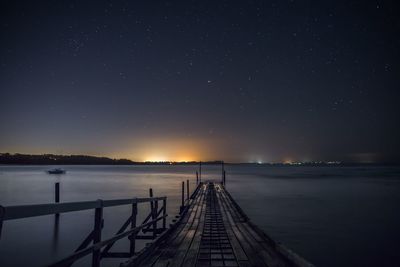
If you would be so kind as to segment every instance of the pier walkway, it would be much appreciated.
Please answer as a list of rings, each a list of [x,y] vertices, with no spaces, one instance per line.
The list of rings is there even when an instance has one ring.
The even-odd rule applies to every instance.
[[[216,183],[200,183],[190,198],[190,202],[182,212],[179,220],[153,242],[132,258],[120,266],[242,266],[313,266],[297,255],[271,239],[257,227],[251,223],[241,209],[226,190],[222,184]]]
[[[180,213],[168,228],[166,224],[167,197],[153,197],[153,190],[149,190],[150,198],[138,198],[59,203],[59,185],[56,184],[56,203],[0,207],[0,237],[5,224],[9,221],[39,216],[54,215],[54,230],[57,235],[61,215],[65,213],[94,210],[94,221],[93,228],[87,235],[73,253],[47,266],[51,267],[69,267],[78,261],[91,255],[91,267],[102,267],[101,261],[106,258],[114,258],[121,267],[136,266],[172,267],[183,266],[233,266],[247,267],[252,266],[285,267],[289,266],[312,267],[312,265],[279,243],[277,243],[251,222],[224,187],[225,181],[225,171],[221,183],[200,182],[197,175],[197,186],[190,197],[189,192],[189,179],[186,184],[186,201],[185,197],[185,183],[182,181],[182,202]],[[102,232],[105,221],[102,210],[113,207],[131,205],[129,216],[114,236],[104,239]],[[147,205],[151,204],[149,213],[141,223],[138,218],[138,205]],[[128,237],[129,248],[114,250],[114,243]],[[148,242],[143,249],[136,251],[136,240]]]

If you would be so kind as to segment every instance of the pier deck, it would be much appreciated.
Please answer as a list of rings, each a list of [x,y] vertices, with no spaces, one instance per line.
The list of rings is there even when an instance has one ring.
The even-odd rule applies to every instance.
[[[263,232],[249,221],[247,217],[226,190],[223,185],[215,183],[201,183],[193,194],[177,223],[135,256],[120,266],[313,266],[297,255],[271,239]]]

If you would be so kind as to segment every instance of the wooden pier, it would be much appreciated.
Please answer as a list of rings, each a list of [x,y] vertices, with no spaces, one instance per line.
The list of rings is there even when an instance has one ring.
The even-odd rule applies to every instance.
[[[287,266],[312,267],[313,265],[269,237],[261,230],[251,222],[224,187],[225,181],[225,171],[223,171],[222,183],[207,182],[203,184],[197,175],[197,186],[193,193],[189,196],[188,180],[185,193],[185,185],[182,181],[182,203],[180,214],[167,229],[166,224],[166,213],[167,197],[154,197],[150,188],[150,198],[140,198],[64,203],[58,203],[60,196],[56,196],[56,203],[36,205],[0,207],[0,236],[5,221],[30,217],[54,214],[56,223],[62,213],[94,209],[94,220],[93,229],[71,255],[48,266],[70,266],[82,258],[91,254],[92,260],[91,266],[100,267],[102,258],[120,258],[120,267],[137,266],[191,266],[254,266],[283,267]],[[132,210],[128,218],[112,238],[102,240],[102,229],[104,224],[103,208],[130,204]],[[138,203],[150,203],[150,212],[142,223],[137,224]],[[111,251],[113,244],[123,238],[129,238],[129,251]],[[141,251],[136,251],[136,240],[146,240],[147,244]],[[58,186],[56,184],[56,195]]]
[[[130,266],[257,266],[314,266],[280,244],[276,243],[250,221],[230,195],[225,189],[223,185],[218,183],[200,183],[190,199],[190,203],[184,209],[178,222],[156,240],[132,258],[121,265],[125,267]]]

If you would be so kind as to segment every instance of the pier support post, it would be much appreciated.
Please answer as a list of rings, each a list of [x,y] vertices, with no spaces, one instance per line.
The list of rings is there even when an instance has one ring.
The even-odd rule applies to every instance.
[[[150,212],[152,215],[154,207],[153,201],[150,201]],[[153,196],[153,189],[151,188],[149,188],[149,197],[152,198]]]
[[[136,228],[137,218],[137,212],[138,214],[137,207],[137,203],[133,203],[135,204],[132,204],[131,225],[131,229],[132,229]],[[130,255],[133,256],[134,256],[135,251],[136,237],[136,233],[133,233],[130,237]]]
[[[182,194],[181,197],[181,202],[180,213],[182,213],[184,208],[184,197],[185,183],[186,182],[182,181],[181,194]]]
[[[221,176],[222,184],[224,184],[224,161],[221,161]]]
[[[153,238],[154,240],[157,236],[157,223],[156,219],[157,221],[158,205],[158,200],[154,201],[154,206],[152,219],[154,220],[153,225]]]
[[[199,177],[201,183],[202,180],[202,164],[200,160],[199,165]]]
[[[156,220],[157,219],[158,205],[158,201],[150,201],[150,207],[151,211],[150,212],[152,220]],[[157,222],[154,222],[153,225],[153,238],[157,237],[156,236],[156,234]],[[153,190],[151,187],[149,190],[149,195],[151,199],[153,196]]]
[[[166,228],[166,217],[165,217],[167,210],[167,200],[165,197],[163,200],[163,215],[164,217],[162,221],[164,231]]]
[[[57,182],[55,184],[55,203],[59,203],[60,201],[60,184],[61,183]],[[55,215],[56,217],[60,217],[58,216],[61,214],[57,213]]]
[[[187,180],[187,187],[186,185],[187,189],[187,199],[189,202],[189,180]]]
[[[57,182],[55,184],[55,202],[58,203],[60,202],[60,184],[61,183]]]
[[[5,212],[5,208],[4,207],[0,205],[0,238],[1,240],[1,235],[2,231],[3,221]]]
[[[95,209],[95,218],[94,222],[93,239],[93,244],[95,244],[101,242],[101,235],[103,220],[103,205],[102,200],[98,200],[100,207]],[[92,258],[92,267],[98,267],[100,266],[101,254],[101,249],[97,249],[93,251]]]
[[[199,183],[199,178],[198,171],[196,171],[196,185],[200,184]]]
[[[226,185],[226,173],[224,169],[223,174],[223,184],[225,188]]]

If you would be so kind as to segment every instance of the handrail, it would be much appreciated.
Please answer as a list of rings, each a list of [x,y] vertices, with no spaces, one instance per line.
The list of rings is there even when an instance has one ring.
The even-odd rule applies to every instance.
[[[101,241],[81,250],[80,250],[69,256],[57,262],[50,265],[48,266],[54,266],[52,267],[61,266],[67,266],[77,260],[91,253],[92,251],[99,250],[103,247],[107,245],[132,234],[132,233],[136,233],[138,232],[145,227],[163,219],[167,217],[167,215],[163,215],[163,216],[155,219],[149,222],[136,227],[129,230],[116,235],[106,240]]]
[[[140,203],[152,202],[155,201],[164,200],[168,197],[164,196],[162,197],[138,198],[125,199],[103,200],[76,202],[53,203],[47,204],[23,205],[1,207],[4,209],[3,218],[4,221],[9,220],[40,216],[63,213],[75,211],[79,211],[92,209],[104,207],[108,207]]]
[[[154,239],[166,230],[167,206],[167,196],[153,197],[152,190],[150,187],[150,197],[146,198],[113,199],[109,200],[102,200],[100,199],[93,201],[67,202],[59,203],[56,197],[56,203],[25,205],[7,206],[5,207],[0,205],[0,238],[4,221],[48,215],[55,215],[55,223],[58,229],[59,217],[60,213],[88,210],[94,210],[94,225],[93,229],[78,247],[74,253],[48,266],[69,266],[81,258],[92,253],[92,267],[100,267],[100,262],[102,258],[116,258],[133,257],[135,254],[136,240],[141,240]],[[102,229],[104,224],[103,209],[107,207],[120,206],[123,205],[131,205],[131,214],[127,220],[113,237],[102,241]],[[137,207],[139,203],[150,203],[150,213],[140,226],[136,226],[138,210]],[[129,240],[129,252],[108,252],[116,241],[127,237]],[[197,190],[189,197],[189,180],[187,180],[187,198],[184,202],[184,183],[182,189],[182,203],[181,212],[187,209],[192,198],[202,184],[198,184]],[[162,220],[162,225],[158,228],[158,222]],[[159,201],[162,201],[162,205],[159,209]],[[149,231],[152,235],[146,235]],[[131,230],[126,230],[129,226]],[[56,195],[57,197],[57,186],[56,188]],[[138,234],[143,231],[142,235]]]

